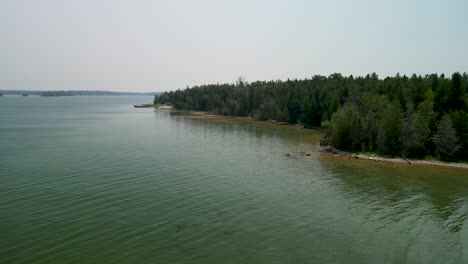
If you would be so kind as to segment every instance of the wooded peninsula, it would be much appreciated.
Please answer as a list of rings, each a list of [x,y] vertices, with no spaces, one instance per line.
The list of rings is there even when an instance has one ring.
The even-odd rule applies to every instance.
[[[449,78],[444,75],[432,74],[423,76],[414,74],[410,77],[398,75],[381,79],[374,73],[362,77],[346,76],[336,73],[327,77],[316,75],[309,79],[294,80],[258,81],[249,83],[241,78],[234,84],[217,84],[203,85],[164,93],[155,96],[154,104],[169,104],[178,109],[214,112],[216,114],[234,116],[250,116],[259,120],[274,120],[291,123],[299,123],[307,127],[320,127],[326,130],[321,145],[331,146],[341,150],[357,152],[369,152],[387,156],[400,156],[413,158],[437,157],[443,160],[458,161],[468,161],[468,74],[455,72]]]

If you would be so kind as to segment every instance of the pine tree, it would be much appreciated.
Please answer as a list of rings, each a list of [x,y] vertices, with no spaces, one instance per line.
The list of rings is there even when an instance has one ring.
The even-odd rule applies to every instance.
[[[448,114],[444,114],[439,124],[437,132],[433,139],[435,146],[437,154],[442,158],[448,158],[452,157],[456,154],[460,147],[458,139],[450,117]]]
[[[383,113],[381,121],[379,124],[379,129],[377,139],[377,143],[380,152],[387,154],[396,155],[400,153],[402,148],[401,133],[403,125],[403,121],[400,107],[398,102],[394,102],[388,106]]]

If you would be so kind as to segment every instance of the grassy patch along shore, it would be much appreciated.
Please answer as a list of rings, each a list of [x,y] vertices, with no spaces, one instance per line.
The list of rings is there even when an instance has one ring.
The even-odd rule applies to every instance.
[[[353,153],[340,150],[330,146],[324,146],[320,148],[325,152],[326,152],[341,156],[355,159],[366,160],[374,162],[402,163],[406,164],[415,165],[423,165],[438,166],[458,168],[468,169],[468,164],[466,163],[450,162],[446,162],[438,160],[420,160],[401,158],[396,157],[392,158],[379,156],[375,154]]]
[[[174,108],[170,105],[164,104],[153,104],[154,109],[155,108],[162,109],[172,109]]]

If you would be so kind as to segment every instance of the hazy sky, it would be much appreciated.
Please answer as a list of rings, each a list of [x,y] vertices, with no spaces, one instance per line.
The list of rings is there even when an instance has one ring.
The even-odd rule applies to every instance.
[[[394,0],[390,1],[362,0],[257,1],[253,0],[182,1],[108,0],[0,0],[0,89],[65,90],[164,91],[205,83],[232,82],[239,76],[244,76],[247,81],[311,77],[316,74],[328,75],[334,72],[358,75],[376,71],[381,77],[398,73],[447,73],[468,71],[468,0]]]

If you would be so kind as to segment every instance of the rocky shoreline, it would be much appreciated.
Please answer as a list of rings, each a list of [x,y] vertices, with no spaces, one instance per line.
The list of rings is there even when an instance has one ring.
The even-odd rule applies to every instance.
[[[353,153],[339,150],[333,147],[329,146],[322,146],[321,149],[326,152],[351,158],[358,159],[366,160],[374,162],[379,162],[400,163],[404,163],[412,165],[426,165],[437,166],[450,167],[457,168],[468,169],[468,164],[463,163],[445,162],[441,161],[419,160],[415,160],[404,158],[391,158],[376,156],[371,156],[357,153]]]

